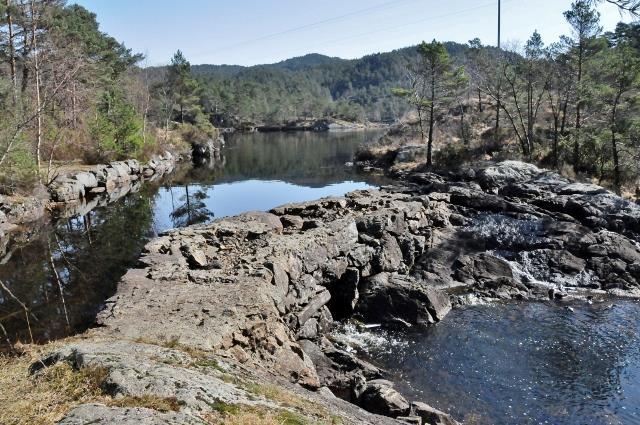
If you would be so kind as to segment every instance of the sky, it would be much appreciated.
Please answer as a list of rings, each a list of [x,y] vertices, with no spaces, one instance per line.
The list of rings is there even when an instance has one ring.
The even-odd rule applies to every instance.
[[[317,53],[349,59],[417,44],[423,40],[454,41],[464,43],[478,36],[484,44],[495,44],[497,36],[497,0],[180,0],[74,0],[96,14],[102,30],[113,36],[135,52],[145,54],[148,66],[167,64],[174,52],[180,48],[192,64],[227,64],[250,65],[272,63],[309,53]],[[571,0],[502,0],[502,40],[508,43],[522,43],[537,29],[548,44],[570,31],[562,13],[570,7]],[[599,7],[603,29],[611,31],[622,18],[616,6],[604,4]]]

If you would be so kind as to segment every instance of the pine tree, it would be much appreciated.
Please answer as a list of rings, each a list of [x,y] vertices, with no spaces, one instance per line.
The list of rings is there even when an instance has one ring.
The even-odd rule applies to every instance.
[[[573,157],[574,167],[578,168],[580,160],[580,147],[582,124],[582,115],[585,99],[584,77],[587,70],[585,69],[586,63],[590,56],[589,44],[602,30],[599,24],[600,15],[596,10],[592,8],[587,0],[579,0],[572,3],[570,10],[564,12],[564,16],[572,28],[572,38],[566,37],[565,40],[573,52],[576,77],[576,93],[575,110],[576,114],[573,141]]]

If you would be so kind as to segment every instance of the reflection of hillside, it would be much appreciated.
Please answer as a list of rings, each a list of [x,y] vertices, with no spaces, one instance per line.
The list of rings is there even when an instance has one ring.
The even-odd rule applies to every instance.
[[[184,179],[202,184],[227,183],[251,179],[262,180],[277,180],[313,188],[346,181],[366,182],[374,184],[383,184],[384,180],[374,176],[358,173],[343,164],[353,160],[354,153],[359,145],[369,142],[377,137],[380,133],[368,132],[330,133],[303,133],[259,133],[236,135],[231,135],[223,152],[224,158],[214,164],[187,170],[185,175],[174,180],[178,182]]]

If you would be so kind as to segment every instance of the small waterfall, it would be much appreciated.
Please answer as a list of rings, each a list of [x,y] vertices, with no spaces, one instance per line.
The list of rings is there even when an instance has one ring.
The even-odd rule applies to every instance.
[[[335,329],[331,334],[333,340],[341,346],[345,351],[352,352],[370,353],[372,350],[378,353],[385,352],[390,352],[401,349],[407,345],[407,341],[395,336],[391,333],[385,330],[380,329],[379,325],[366,325],[356,324],[352,322],[346,322]]]
[[[552,273],[548,265],[548,257],[546,252],[541,250],[534,250],[532,251],[524,251],[511,256],[502,251],[490,251],[491,254],[503,259],[509,263],[513,272],[515,279],[522,283],[530,283],[556,289],[561,289],[575,287],[585,287],[597,280],[592,270],[585,270],[573,275],[569,275],[562,273]]]
[[[472,234],[475,239],[484,243],[490,254],[503,259],[509,263],[517,281],[561,290],[566,287],[587,286],[596,280],[592,271],[585,270],[573,275],[552,271],[549,266],[549,251],[542,249],[530,249],[534,247],[545,246],[548,239],[545,235],[543,221],[536,217],[516,218],[500,214],[481,214],[475,218],[472,224],[465,229]]]
[[[481,214],[474,218],[473,223],[465,229],[468,232],[472,233],[477,240],[482,241],[489,247],[493,247],[497,249],[506,250],[517,251],[519,247],[535,245],[542,243],[546,240],[543,235],[543,224],[541,220],[535,217],[521,219],[499,214]]]

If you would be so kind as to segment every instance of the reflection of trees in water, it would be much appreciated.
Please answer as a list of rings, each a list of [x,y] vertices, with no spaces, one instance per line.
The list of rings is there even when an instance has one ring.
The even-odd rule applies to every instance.
[[[236,182],[249,179],[268,180],[277,180],[308,187],[322,187],[328,184],[339,183],[346,181],[365,181],[375,184],[384,184],[384,180],[371,175],[359,174],[352,169],[345,167],[345,162],[351,162],[358,146],[376,139],[380,133],[371,132],[318,133],[311,132],[293,132],[289,133],[257,133],[230,135],[221,157],[213,160],[203,166],[194,167],[181,176],[176,176],[175,181],[191,182],[196,181],[203,184]]]
[[[54,224],[47,223],[34,230],[29,241],[11,246],[3,264],[0,264],[0,279],[17,299],[24,303],[29,311],[31,330],[36,341],[44,341],[69,335],[70,331],[81,331],[90,325],[107,298],[113,295],[118,281],[126,270],[134,266],[140,253],[152,234],[153,206],[150,195],[156,189],[148,186],[141,193],[131,194],[118,202],[92,211],[83,216],[60,221]],[[30,337],[24,312],[20,304],[0,287],[0,322],[12,341],[29,341]]]
[[[207,191],[200,189],[189,192],[189,185],[184,186],[185,193],[180,198],[181,205],[173,206],[173,210],[170,215],[174,227],[183,227],[208,221],[214,217],[214,213],[206,207],[204,200],[208,198]],[[173,188],[170,189],[173,203]]]

